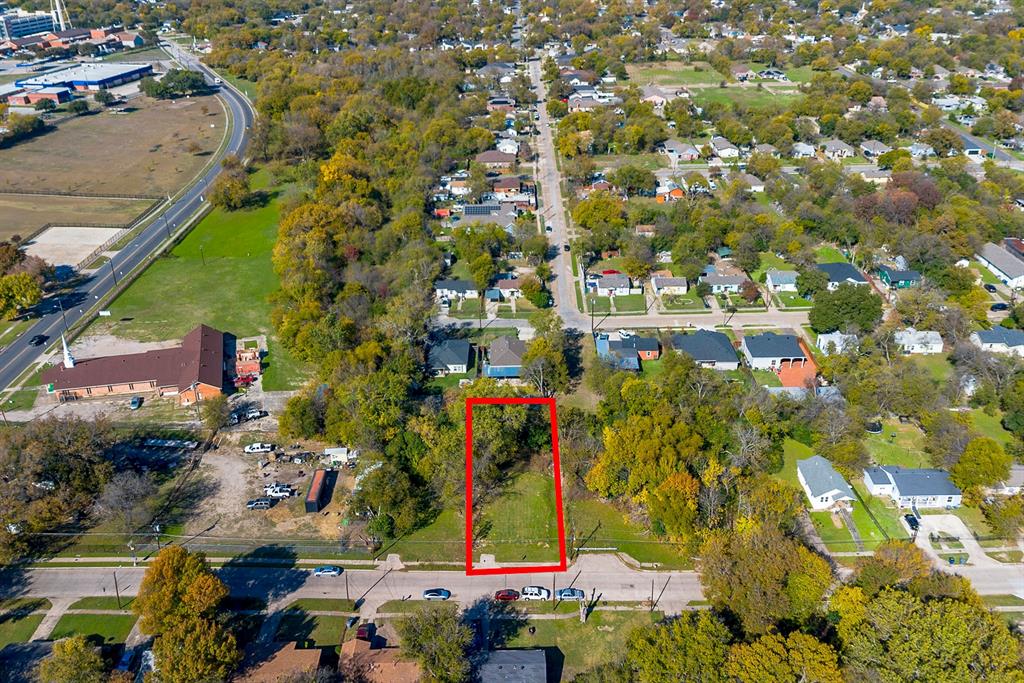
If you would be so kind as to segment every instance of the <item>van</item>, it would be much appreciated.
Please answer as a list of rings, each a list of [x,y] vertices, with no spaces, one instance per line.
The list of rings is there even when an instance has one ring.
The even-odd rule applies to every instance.
[[[550,590],[540,586],[524,586],[521,592],[521,599],[526,600],[546,600],[550,598]]]
[[[266,453],[273,452],[275,448],[274,444],[264,443],[254,443],[247,446],[243,449],[245,453],[249,454],[258,453]]]

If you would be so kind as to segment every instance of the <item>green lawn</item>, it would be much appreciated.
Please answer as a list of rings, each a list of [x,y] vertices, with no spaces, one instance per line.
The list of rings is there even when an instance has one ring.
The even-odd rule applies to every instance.
[[[617,296],[614,298],[615,308],[617,312],[643,312],[647,306],[644,294],[631,294],[627,295]]]
[[[813,69],[809,66],[803,66],[784,70],[789,80],[795,83],[800,83],[811,82],[813,75]]]
[[[574,549],[585,543],[584,547],[599,548],[614,547],[639,562],[658,563],[667,568],[692,568],[692,560],[678,551],[677,546],[664,542],[640,526],[629,521],[624,514],[610,504],[594,499],[588,498],[568,502],[566,506],[566,523],[567,543]]]
[[[801,489],[797,476],[797,461],[811,457],[814,453],[812,448],[791,438],[786,438],[783,444],[784,463],[781,471],[775,475],[777,477],[789,483],[797,489]]]
[[[450,316],[458,318],[479,318],[484,308],[483,300],[479,297],[474,299],[465,299],[461,302],[461,306],[454,302],[450,309]]]
[[[104,644],[124,643],[138,617],[133,615],[65,614],[58,622],[51,635],[51,641],[76,635],[84,635],[91,641]]]
[[[223,79],[245,94],[249,100],[255,102],[257,95],[257,84],[252,81],[232,75],[226,69],[219,72]]]
[[[772,269],[779,270],[795,270],[794,266],[772,252],[759,252],[760,264],[758,268],[748,274],[755,283],[764,284],[767,271]]]
[[[464,560],[465,537],[465,522],[462,510],[444,509],[432,523],[405,536],[394,543],[383,548],[382,552],[399,554],[404,560],[425,561],[457,561]]]
[[[588,272],[595,273],[599,273],[605,270],[613,270],[622,271],[624,261],[624,257],[610,257],[598,261],[588,268]]]
[[[1024,598],[1011,594],[997,594],[995,595],[989,595],[981,596],[983,603],[990,607],[999,606],[1024,607]]]
[[[774,372],[766,370],[752,370],[751,372],[758,386],[779,387],[783,386],[779,377]]]
[[[821,263],[848,262],[847,260],[839,250],[829,245],[820,245],[815,251],[816,262]]]
[[[710,87],[693,91],[693,103],[703,107],[714,103],[729,104],[735,104],[754,109],[772,107],[784,108],[803,97],[800,93],[791,92],[779,92],[768,89],[759,90],[755,88],[731,86],[726,88]]]
[[[484,538],[478,538],[474,555],[478,558],[480,553],[493,553],[498,561],[525,561],[556,562],[558,557],[557,522],[553,479],[547,474],[528,472],[518,476],[508,491],[486,506],[474,528],[474,533],[479,534],[484,525],[491,524],[490,530]]]
[[[901,516],[897,508],[886,499],[877,498],[868,494],[861,477],[850,482],[860,499],[853,504],[852,517],[868,550],[886,539],[886,533],[889,539],[904,539],[908,538],[906,529],[899,520]],[[871,515],[877,520],[877,525],[872,519]]]
[[[596,169],[617,169],[623,166],[633,166],[647,170],[654,171],[668,166],[668,159],[666,155],[657,153],[642,153],[638,154],[614,154],[594,155],[593,159]]]
[[[6,613],[0,615],[0,650],[12,643],[21,643],[29,641],[43,619],[45,615],[14,614]]]
[[[341,615],[333,616],[313,616],[300,611],[288,610],[281,619],[275,638],[280,642],[297,641],[306,646],[329,647],[340,645],[346,617]]]
[[[982,265],[979,262],[971,260],[970,265],[977,273],[985,284],[998,285],[1002,284],[1000,280],[987,268]]]
[[[662,359],[656,360],[641,360],[641,374],[645,377],[652,378],[661,374],[664,368]]]
[[[622,655],[626,638],[634,629],[656,623],[661,620],[661,614],[643,611],[611,612],[595,610],[584,624],[575,618],[552,620],[532,620],[529,625],[535,630],[532,634],[524,627],[505,647],[512,648],[530,648],[557,647],[564,657],[561,680],[571,680],[579,673],[616,660]],[[547,680],[559,680],[550,674]],[[553,663],[548,657],[549,666]]]
[[[120,608],[116,596],[93,596],[82,598],[71,604],[69,609],[82,610],[116,610],[120,609],[127,610],[134,598],[130,596],[122,597],[120,603]]]
[[[240,337],[267,334],[269,338],[268,367],[262,386],[269,391],[296,388],[309,376],[309,369],[295,359],[277,342],[270,319],[271,307],[269,297],[279,288],[279,280],[270,261],[280,215],[280,200],[291,190],[287,186],[269,187],[270,177],[264,171],[253,175],[253,186],[271,193],[273,199],[263,207],[233,212],[214,209],[166,256],[159,259],[110,305],[111,317],[98,319],[90,328],[91,332],[112,334],[125,338],[149,341],[181,338],[198,323],[202,322]]]
[[[714,84],[724,79],[723,75],[706,64],[698,67],[677,62],[660,62],[651,64],[632,64],[627,67],[627,71],[631,79],[639,85],[644,85],[650,82],[661,85]]]
[[[666,310],[706,310],[706,306],[704,302],[695,292],[691,291],[684,295],[666,295],[662,296],[662,302]]]
[[[39,394],[38,389],[21,389],[13,392],[6,397],[2,406],[5,411],[28,410],[34,406]]]
[[[864,443],[873,461],[880,465],[896,465],[909,468],[931,467],[929,456],[924,451],[925,434],[915,424],[901,424],[896,420],[886,420],[882,422],[883,432],[877,435],[869,434],[865,435]]]
[[[602,296],[592,296],[588,296],[588,310],[592,311],[595,313],[606,313],[610,312],[611,308],[610,298]]]
[[[970,411],[971,416],[974,429],[983,436],[994,439],[1005,447],[1013,441],[1013,435],[1001,425],[1002,414],[998,411],[993,415],[986,414],[983,409],[978,408]]]
[[[774,294],[780,306],[784,308],[807,308],[812,306],[812,302],[802,297],[798,294],[793,292],[778,292]]]
[[[838,551],[854,550],[852,536],[841,518],[826,511],[809,512],[813,524],[823,542],[832,549]]]
[[[355,604],[353,600],[334,598],[302,598],[291,603],[285,608],[288,610],[298,610],[312,612],[323,611],[352,612],[355,608]]]
[[[952,373],[953,369],[952,364],[948,361],[947,354],[943,354],[917,355],[910,356],[910,359],[916,364],[927,371],[932,378],[937,382],[944,385]]]

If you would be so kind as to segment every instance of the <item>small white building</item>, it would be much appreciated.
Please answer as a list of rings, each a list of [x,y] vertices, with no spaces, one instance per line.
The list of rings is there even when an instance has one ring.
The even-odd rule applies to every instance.
[[[802,349],[797,338],[793,335],[765,332],[761,334],[744,336],[740,347],[749,365],[753,369],[778,371],[786,367],[802,367],[806,364],[807,358]]]
[[[1008,250],[1003,246],[987,242],[976,256],[979,262],[997,277],[1001,282],[1014,289],[1024,287],[1024,261]]]
[[[747,281],[746,277],[739,275],[726,275],[710,274],[700,276],[700,281],[706,284],[710,287],[712,293],[738,293],[742,284]]]
[[[842,508],[849,508],[855,499],[854,492],[848,483],[833,467],[831,463],[820,455],[815,455],[809,458],[797,461],[797,474],[798,480],[809,500],[812,510],[818,511]]]
[[[816,344],[818,348],[826,355],[838,354],[845,353],[847,350],[856,348],[859,340],[857,336],[852,334],[844,334],[837,331],[821,334],[817,337]]]
[[[907,469],[897,466],[881,466],[864,469],[864,481],[869,493],[874,496],[885,496],[890,498],[901,508],[958,508],[962,502],[962,494],[959,488],[954,485],[945,471],[936,469]]]
[[[923,330],[917,330],[911,327],[895,332],[894,339],[904,353],[909,354],[938,354],[943,352],[943,342],[941,336],[937,331]]]
[[[795,293],[798,291],[796,282],[798,275],[797,271],[787,270],[769,269],[766,274],[766,285],[770,292],[776,293],[781,292],[788,292]]]
[[[685,278],[677,277],[655,276],[651,278],[651,285],[655,296],[670,295],[682,295],[687,293],[688,289],[688,285]]]
[[[998,326],[988,330],[980,330],[971,334],[970,341],[979,348],[992,353],[1011,354],[1024,357],[1024,331]]]
[[[716,156],[722,159],[734,159],[740,157],[740,152],[738,148],[727,139],[721,136],[713,136],[710,141],[710,145]]]

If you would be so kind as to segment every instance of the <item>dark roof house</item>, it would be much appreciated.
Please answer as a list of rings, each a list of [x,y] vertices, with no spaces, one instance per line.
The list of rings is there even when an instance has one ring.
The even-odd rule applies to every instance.
[[[472,347],[468,341],[459,339],[446,339],[437,344],[430,347],[428,354],[428,365],[431,370],[437,372],[443,372],[464,371],[470,364]]]
[[[546,683],[547,679],[545,650],[541,649],[531,649],[529,650],[497,650],[490,652],[487,659],[478,669],[479,680],[489,683]]]
[[[674,334],[671,338],[672,347],[679,352],[685,353],[692,357],[698,364],[714,366],[722,364],[730,364],[734,366],[738,364],[738,358],[735,350],[728,336],[721,332],[705,330],[699,330],[689,334]]]
[[[833,289],[840,284],[844,283],[857,284],[867,284],[867,280],[864,277],[855,267],[848,263],[841,262],[817,264],[817,268],[828,275],[829,281],[829,288]]]

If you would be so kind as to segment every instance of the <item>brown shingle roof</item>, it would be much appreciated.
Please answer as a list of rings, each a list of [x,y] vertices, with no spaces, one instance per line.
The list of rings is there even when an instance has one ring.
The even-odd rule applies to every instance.
[[[374,648],[365,640],[355,639],[344,642],[341,647],[340,659],[343,670],[353,673],[361,680],[371,683],[416,683],[420,678],[421,671],[418,663],[399,659],[399,648]]]
[[[141,353],[83,359],[75,362],[74,367],[66,368],[62,363],[43,372],[41,378],[43,384],[53,384],[55,391],[117,384],[154,382],[157,387],[174,387],[183,392],[197,382],[220,388],[223,384],[224,342],[223,333],[202,324],[188,334],[179,347],[149,351]]]
[[[299,649],[294,641],[283,645],[265,661],[259,661],[268,654],[260,648],[252,647],[247,653],[247,661],[241,674],[234,677],[235,683],[274,683],[290,675],[300,673],[315,674],[320,664],[322,650],[319,648]]]

